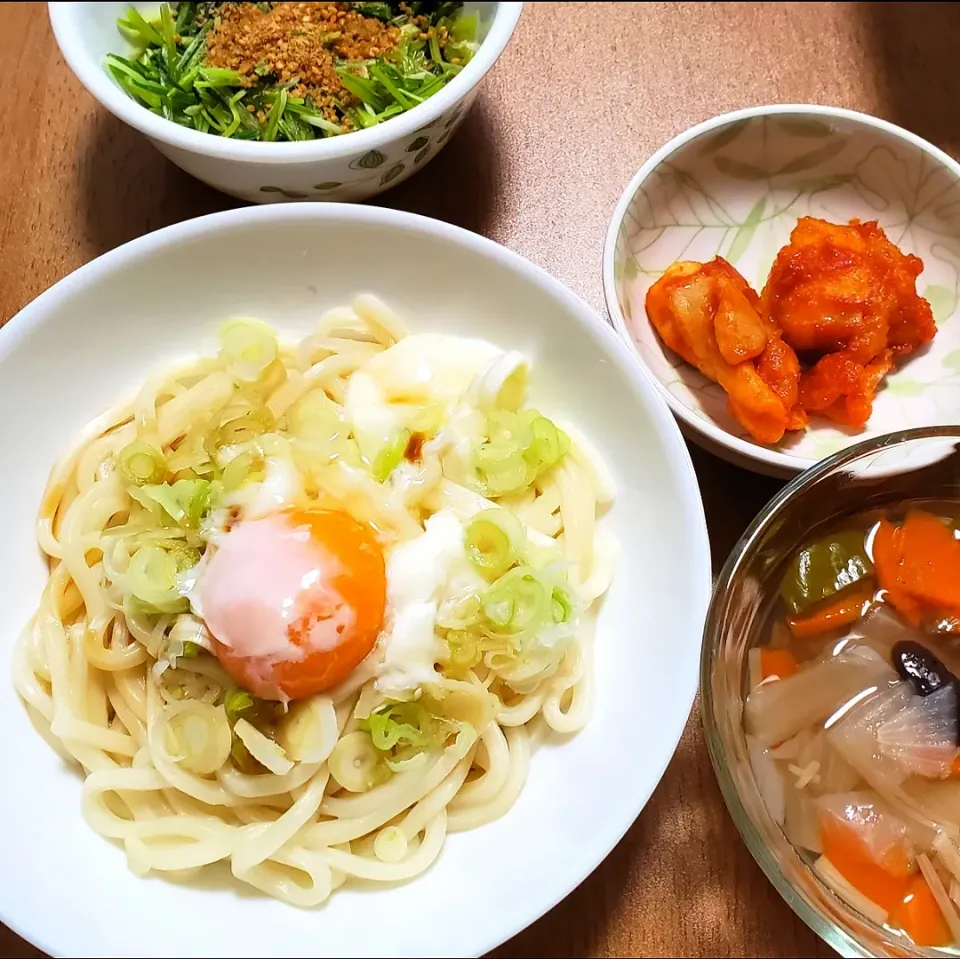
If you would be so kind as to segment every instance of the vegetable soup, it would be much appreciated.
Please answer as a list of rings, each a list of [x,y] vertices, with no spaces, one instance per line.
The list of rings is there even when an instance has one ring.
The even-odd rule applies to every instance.
[[[960,503],[912,501],[898,508],[861,514],[829,528],[789,557],[774,606],[756,647],[750,651],[743,721],[752,769],[769,812],[829,887],[869,919],[886,926],[921,946],[960,946],[960,762],[957,677],[960,673]]]

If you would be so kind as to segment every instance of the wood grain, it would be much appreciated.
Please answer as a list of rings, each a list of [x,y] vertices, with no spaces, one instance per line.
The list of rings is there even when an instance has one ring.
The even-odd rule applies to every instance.
[[[723,111],[768,102],[815,102],[865,110],[908,127],[956,155],[960,152],[960,72],[954,67],[960,32],[956,3],[756,3],[528,4],[513,42],[486,82],[477,106],[446,150],[425,171],[382,198],[381,203],[446,219],[504,243],[545,267],[602,310],[600,259],[605,228],[621,189],[643,160],[662,143],[691,124]],[[185,176],[135,133],[94,104],[62,63],[48,26],[44,3],[4,4],[0,47],[0,273],[0,324],[53,283],[85,262],[133,237],[186,218],[229,207],[235,203]],[[674,760],[647,808],[611,856],[562,904],[494,954],[500,958],[534,956],[832,956],[782,902],[750,858],[722,805],[695,712]],[[776,486],[692,450],[706,505],[717,567]],[[9,930],[0,929],[0,957],[41,956]],[[7,863],[8,878],[20,867]]]

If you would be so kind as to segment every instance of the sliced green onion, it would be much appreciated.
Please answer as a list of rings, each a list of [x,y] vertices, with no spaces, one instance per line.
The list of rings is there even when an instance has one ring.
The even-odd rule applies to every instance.
[[[255,699],[247,690],[235,689],[227,693],[224,700],[224,707],[231,726],[242,713],[253,708],[255,704]]]
[[[529,446],[532,437],[529,427],[532,420],[528,410],[518,413],[503,409],[496,409],[489,413],[487,419],[487,434],[491,444],[501,444],[512,450],[525,448]]]
[[[531,425],[533,436],[529,451],[532,457],[541,464],[551,465],[557,462],[562,455],[561,450],[559,431],[553,423],[545,417],[539,416]]]
[[[493,458],[484,456],[485,449],[481,446],[477,457],[482,476],[482,491],[489,497],[500,496],[526,488],[533,478],[525,460],[519,450],[504,458]]]
[[[347,791],[359,793],[365,792],[389,778],[391,773],[382,760],[382,754],[374,745],[369,734],[363,731],[356,731],[340,738],[328,759],[328,768],[333,779]]]
[[[498,575],[506,571],[516,560],[523,548],[525,537],[523,526],[515,516],[506,509],[487,509],[478,513],[467,527],[465,533],[465,542],[467,553],[472,562],[482,571]]]
[[[174,495],[183,510],[183,518],[181,523],[188,528],[197,528],[209,504],[210,494],[210,482],[202,479],[193,480],[181,479],[173,484]]]
[[[487,439],[476,448],[473,455],[479,491],[491,498],[525,490],[546,469],[558,463],[569,449],[570,439],[548,419],[535,410],[529,409],[516,413],[503,409],[497,409],[488,414],[486,428]]]
[[[263,405],[252,408],[241,409],[235,408],[228,412],[218,428],[211,433],[208,451],[212,445],[214,454],[218,448],[242,444],[274,430],[276,426],[276,421],[269,409]]]
[[[376,836],[374,842],[374,855],[381,861],[387,863],[399,863],[406,857],[408,850],[408,842],[402,830],[397,826],[385,826]]]
[[[167,465],[162,453],[154,447],[142,441],[134,441],[121,449],[117,456],[118,469],[126,482],[136,486],[140,486],[162,482],[166,475]]]
[[[417,724],[403,720],[419,718],[409,707],[415,704],[392,704],[381,708],[371,713],[366,722],[373,745],[381,751],[388,751],[399,745],[414,746],[425,746],[429,741]]]
[[[383,753],[383,761],[392,772],[406,772],[422,766],[427,761],[427,755],[423,750],[410,747],[404,747],[393,752]]]
[[[178,572],[184,572],[196,566],[199,562],[201,558],[201,554],[198,549],[191,547],[180,541],[170,542],[165,548],[173,558],[176,564]]]
[[[401,430],[388,444],[381,449],[374,459],[371,468],[372,475],[378,482],[383,483],[401,462],[408,445],[411,435],[410,430]]]
[[[247,450],[232,458],[224,468],[221,478],[221,482],[224,490],[229,492],[238,489],[246,483],[263,478],[263,458],[251,451]]]
[[[473,668],[479,664],[483,655],[480,641],[468,632],[464,630],[449,630],[445,639],[449,655],[449,664],[456,669],[463,671]]]
[[[170,453],[167,465],[170,472],[176,474],[190,471],[196,474],[207,474],[213,472],[213,465],[210,458],[210,454],[204,449],[203,436],[200,431],[194,430],[188,434],[175,450]]]
[[[552,592],[551,601],[552,616],[555,623],[563,623],[568,621],[571,617],[573,609],[569,596],[564,590],[559,587],[554,587]]]
[[[483,603],[483,611],[485,616],[494,627],[506,629],[512,623],[515,613],[516,601],[512,591],[494,587],[485,597]]]
[[[483,605],[484,613],[489,621],[495,628],[512,633],[519,633],[530,629],[541,623],[552,621],[552,594],[534,571],[525,567],[518,567],[509,571],[492,585],[484,598]]]
[[[203,650],[201,646],[195,642],[188,640],[183,642],[183,647],[180,658],[197,658]]]
[[[267,324],[252,320],[234,320],[224,325],[220,332],[221,347],[220,355],[228,370],[235,378],[243,382],[256,382],[277,357],[278,351],[278,344],[275,333]]]
[[[137,499],[149,508],[150,502],[156,503],[179,525],[188,529],[196,529],[199,525],[203,515],[209,506],[211,487],[210,481],[202,479],[181,479],[172,484],[163,484],[142,486],[138,491]]]
[[[163,608],[181,599],[177,591],[177,577],[178,571],[175,558],[165,550],[156,546],[146,545],[140,547],[132,556],[128,569],[130,591],[140,600],[154,607]]]
[[[156,733],[151,729],[151,735],[162,735],[165,748],[173,760],[192,772],[205,775],[215,772],[229,759],[231,748],[231,731],[222,707],[192,699],[184,699],[165,706],[158,717]]]

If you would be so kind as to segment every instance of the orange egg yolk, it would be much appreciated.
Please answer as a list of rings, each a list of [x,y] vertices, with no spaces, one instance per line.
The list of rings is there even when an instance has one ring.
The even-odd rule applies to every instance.
[[[200,611],[216,643],[216,653],[222,665],[237,683],[262,699],[297,700],[328,689],[343,681],[370,652],[381,630],[386,600],[386,579],[383,552],[373,531],[344,512],[321,510],[283,512],[236,525],[213,555],[196,586]]]

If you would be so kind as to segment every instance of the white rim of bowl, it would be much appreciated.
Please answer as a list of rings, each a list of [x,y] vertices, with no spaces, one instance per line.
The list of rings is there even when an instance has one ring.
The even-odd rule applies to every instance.
[[[48,2],[48,12],[55,39],[67,65],[93,97],[116,117],[152,139],[185,151],[215,158],[247,162],[295,163],[339,159],[376,149],[417,132],[463,99],[483,78],[505,49],[515,29],[523,8],[523,2],[503,2],[498,5],[486,36],[471,61],[437,93],[421,104],[374,127],[328,138],[295,142],[269,142],[234,140],[183,127],[155,114],[132,99],[113,82],[103,64],[95,61],[75,36],[75,18],[86,4],[74,2]],[[118,30],[118,48],[123,42]]]
[[[698,690],[703,631],[712,591],[711,550],[701,494],[690,455],[679,429],[660,393],[653,387],[640,362],[594,308],[547,271],[513,251],[479,234],[421,215],[374,206],[334,204],[278,204],[243,207],[187,220],[138,237],[88,262],[44,291],[0,328],[0,364],[13,347],[43,322],[44,315],[58,300],[118,269],[131,260],[143,258],[156,250],[184,239],[217,234],[221,228],[264,222],[318,221],[347,219],[399,228],[413,233],[430,234],[494,260],[525,277],[568,308],[647,402],[652,427],[676,478],[676,488],[695,535],[690,545],[690,606],[696,615],[694,660],[689,676],[680,676],[675,688],[684,719],[674,729],[664,730],[665,753],[655,778],[636,796],[624,818],[601,817],[591,835],[594,845],[584,867],[548,877],[534,894],[535,904],[529,908],[518,900],[507,907],[503,933],[482,932],[477,956],[483,956],[536,921],[572,892],[603,862],[642,812],[676,752]],[[54,943],[33,936],[13,917],[7,915],[0,895],[0,921],[50,955],[72,955],[67,949],[56,950]]]
[[[813,104],[770,104],[725,113],[701,122],[674,137],[647,159],[629,182],[620,197],[607,230],[603,252],[603,289],[607,310],[618,332],[637,357],[644,372],[676,416],[694,431],[708,440],[737,454],[738,460],[754,461],[775,469],[779,475],[798,473],[823,461],[765,447],[733,435],[715,423],[697,415],[667,390],[642,357],[619,305],[614,270],[616,240],[627,210],[640,186],[664,160],[694,139],[719,127],[744,119],[770,115],[807,113],[861,124],[897,137],[925,152],[933,159],[945,166],[960,180],[960,164],[940,149],[919,136],[892,123],[857,111]],[[854,436],[849,446],[861,441]],[[911,424],[918,427],[932,424]]]

